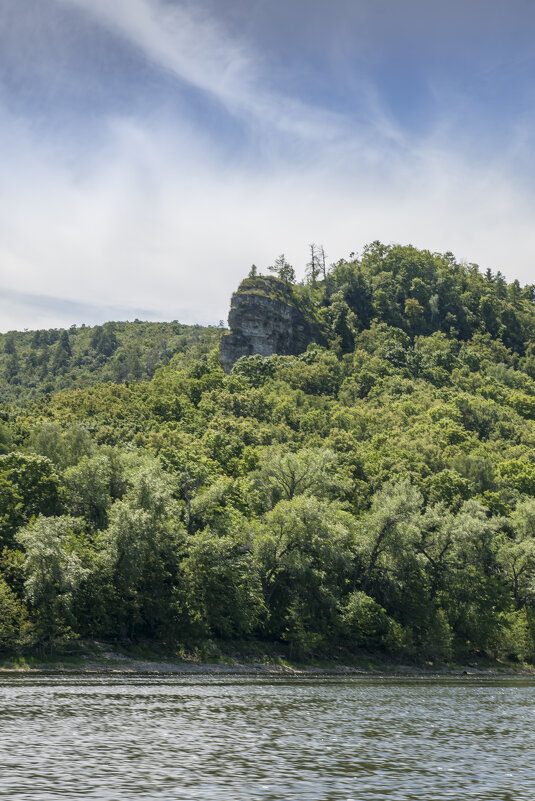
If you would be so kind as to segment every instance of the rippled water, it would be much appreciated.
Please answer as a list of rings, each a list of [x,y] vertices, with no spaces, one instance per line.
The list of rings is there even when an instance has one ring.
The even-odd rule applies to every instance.
[[[0,797],[22,801],[49,801],[53,799],[172,799],[204,801],[278,800],[342,801],[467,799],[513,801],[535,800],[535,683],[529,679],[419,678],[354,678],[160,677],[21,676],[0,678]]]

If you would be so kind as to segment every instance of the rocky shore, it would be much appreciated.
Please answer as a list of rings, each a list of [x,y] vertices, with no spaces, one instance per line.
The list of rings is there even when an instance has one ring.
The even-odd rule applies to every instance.
[[[289,676],[350,676],[354,675],[371,676],[377,675],[410,676],[481,676],[506,675],[535,676],[535,667],[510,663],[486,661],[478,663],[461,664],[445,663],[404,664],[377,660],[362,660],[362,664],[312,663],[289,662],[279,659],[268,661],[223,657],[217,661],[206,661],[192,658],[180,659],[171,657],[153,658],[134,656],[119,652],[104,644],[98,644],[94,652],[47,659],[6,658],[0,664],[0,674],[15,673],[109,674],[140,675],[228,675]]]

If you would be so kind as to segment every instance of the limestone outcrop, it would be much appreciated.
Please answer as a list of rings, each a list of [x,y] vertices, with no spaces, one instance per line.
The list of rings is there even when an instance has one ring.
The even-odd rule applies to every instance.
[[[240,357],[258,354],[268,356],[275,354],[288,355],[296,355],[305,351],[310,343],[321,341],[320,329],[311,312],[297,295],[293,287],[277,278],[269,276],[259,276],[245,279],[232,297],[228,321],[230,331],[222,336],[220,346],[220,363],[227,373],[231,371],[233,365]]]

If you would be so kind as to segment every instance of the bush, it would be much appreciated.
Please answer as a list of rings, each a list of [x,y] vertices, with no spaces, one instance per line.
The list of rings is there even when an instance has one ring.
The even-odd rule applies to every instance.
[[[403,646],[403,634],[402,627],[395,621],[390,618],[384,609],[372,598],[362,591],[354,591],[349,597],[348,601],[342,613],[342,619],[345,633],[352,644],[370,651],[379,650],[384,650],[391,653],[401,650]]]

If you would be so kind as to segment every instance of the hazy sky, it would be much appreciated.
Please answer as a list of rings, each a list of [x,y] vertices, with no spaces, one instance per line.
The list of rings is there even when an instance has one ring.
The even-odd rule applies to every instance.
[[[309,242],[322,243],[333,262],[375,239],[444,251],[526,282],[534,282],[535,216],[535,4],[530,0],[194,0],[0,0],[0,329],[66,325],[136,317],[216,324],[227,315],[230,294],[254,261],[262,270],[282,251],[302,275]]]

